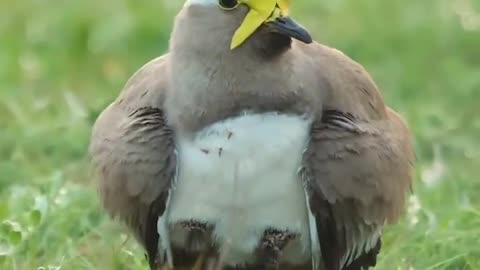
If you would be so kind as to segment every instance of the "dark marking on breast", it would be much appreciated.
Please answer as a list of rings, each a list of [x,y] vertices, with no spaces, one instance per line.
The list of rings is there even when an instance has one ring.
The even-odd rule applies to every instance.
[[[280,258],[282,254],[283,250],[291,240],[292,240],[299,235],[295,234],[288,231],[270,228],[265,231],[263,236],[259,243],[257,250],[257,255],[260,269],[279,269],[280,265]]]
[[[201,222],[194,220],[186,220],[178,223],[187,233],[187,242],[185,247],[187,251],[195,253],[199,253],[212,248],[211,238],[214,227],[213,225]]]

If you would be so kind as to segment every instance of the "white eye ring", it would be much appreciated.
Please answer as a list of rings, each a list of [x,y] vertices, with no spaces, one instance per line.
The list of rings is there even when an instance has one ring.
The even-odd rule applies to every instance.
[[[238,4],[238,0],[219,0],[218,3],[219,7],[224,10],[232,10],[238,7],[239,3]]]

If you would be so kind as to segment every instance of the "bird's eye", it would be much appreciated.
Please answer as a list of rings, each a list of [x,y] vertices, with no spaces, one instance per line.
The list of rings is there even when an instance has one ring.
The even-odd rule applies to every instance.
[[[238,0],[219,0],[219,5],[222,9],[229,10],[235,9],[238,5]]]

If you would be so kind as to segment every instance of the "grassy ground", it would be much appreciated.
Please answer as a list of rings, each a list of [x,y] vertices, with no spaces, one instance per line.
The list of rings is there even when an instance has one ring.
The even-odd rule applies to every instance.
[[[116,95],[127,78],[145,62],[165,51],[172,18],[182,1],[142,0],[102,0],[64,1],[0,0],[0,269],[146,269],[142,253],[137,245],[123,233],[123,229],[109,221],[99,207],[93,182],[86,157],[90,128],[97,115]],[[405,116],[414,132],[417,158],[415,192],[410,201],[408,213],[402,223],[386,231],[386,241],[377,269],[389,270],[404,269],[480,269],[480,79],[480,0],[380,0],[356,1],[352,0],[322,1],[294,0],[294,16],[314,32],[317,40],[338,48],[366,66],[380,86],[388,103]]]

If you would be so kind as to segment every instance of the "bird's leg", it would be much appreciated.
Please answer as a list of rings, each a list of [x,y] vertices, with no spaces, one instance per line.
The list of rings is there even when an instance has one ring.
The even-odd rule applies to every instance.
[[[174,270],[174,268],[173,267],[168,264],[170,263],[166,263],[162,265],[159,265],[157,268],[157,270]]]
[[[197,258],[191,270],[203,270],[203,267],[207,254],[206,252],[202,252]]]
[[[165,261],[165,255],[161,256],[160,254],[162,253],[159,249],[159,251],[157,254],[154,264],[152,268],[155,270],[174,270],[173,264],[171,262],[167,261]]]
[[[216,263],[216,267],[215,265],[214,270],[220,270],[224,269],[225,265],[225,260],[230,250],[231,243],[231,239],[226,239],[223,244],[220,250],[217,262]]]

